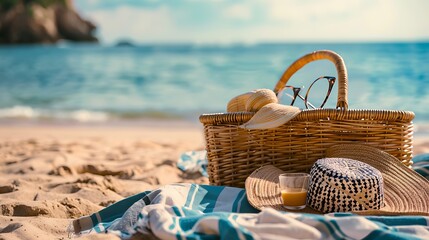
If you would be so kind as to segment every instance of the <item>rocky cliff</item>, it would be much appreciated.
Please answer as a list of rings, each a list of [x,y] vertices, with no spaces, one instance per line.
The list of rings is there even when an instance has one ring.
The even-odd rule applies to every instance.
[[[73,4],[73,0],[0,0],[0,44],[17,44],[40,43],[54,43],[62,39],[73,41],[77,41],[98,42],[97,38],[93,36],[96,26],[92,23],[82,18],[76,11]]]

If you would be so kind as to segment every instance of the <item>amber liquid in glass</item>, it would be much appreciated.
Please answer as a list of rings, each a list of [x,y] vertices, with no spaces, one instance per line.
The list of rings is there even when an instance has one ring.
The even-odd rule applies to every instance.
[[[283,205],[287,208],[296,209],[301,209],[305,208],[306,203],[307,191],[304,189],[294,189],[290,190],[282,190],[281,193],[283,201]]]

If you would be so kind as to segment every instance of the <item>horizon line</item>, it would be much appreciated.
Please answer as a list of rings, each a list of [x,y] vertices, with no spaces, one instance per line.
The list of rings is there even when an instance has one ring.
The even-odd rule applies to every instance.
[[[338,45],[371,44],[411,44],[409,43],[422,44],[429,43],[429,39],[409,40],[385,40],[351,41],[264,41],[248,42],[244,41],[222,42],[194,42],[190,41],[164,42],[141,42],[125,39],[115,41],[111,42],[105,42],[101,41],[96,44],[103,46],[115,46],[119,44],[129,44],[137,47],[140,46],[202,46],[202,47],[206,46],[210,47],[211,46],[256,46],[295,45],[318,44],[327,44],[329,45],[334,44]],[[67,41],[67,43],[77,43]]]
[[[318,41],[269,41],[247,42],[243,41],[229,42],[194,42],[188,41],[166,42],[140,42],[134,41],[130,39],[123,39],[112,42],[106,42],[102,41],[96,42],[77,42],[66,40],[61,40],[56,43],[50,44],[39,43],[25,44],[0,44],[0,47],[27,46],[42,46],[75,45],[96,45],[106,47],[115,47],[120,43],[130,44],[130,46],[138,47],[151,46],[200,46],[204,47],[229,46],[264,46],[287,45],[295,45],[318,44],[325,44],[332,45],[330,44],[344,45],[367,44],[408,44],[412,43],[417,44],[424,44],[429,43],[429,39],[409,40],[367,40],[361,41],[357,40],[349,41],[328,41],[324,40]]]

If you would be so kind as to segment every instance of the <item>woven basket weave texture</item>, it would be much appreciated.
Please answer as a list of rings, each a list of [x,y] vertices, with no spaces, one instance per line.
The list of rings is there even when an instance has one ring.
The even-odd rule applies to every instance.
[[[282,89],[293,74],[309,62],[324,59],[329,60],[335,64],[338,76],[338,88],[337,109],[324,109],[304,110],[293,119],[280,127],[263,130],[248,130],[238,127],[254,116],[253,112],[241,112],[206,114],[200,115],[200,121],[204,126],[204,131],[208,161],[208,171],[210,184],[243,187],[246,178],[256,169],[265,165],[273,165],[286,172],[308,172],[315,161],[326,156],[326,148],[345,143],[363,143],[380,149],[396,157],[406,166],[411,166],[413,139],[413,112],[392,110],[348,110],[347,91],[347,72],[344,62],[340,56],[332,51],[323,50],[308,54],[294,62],[285,72],[273,90],[277,93]]]

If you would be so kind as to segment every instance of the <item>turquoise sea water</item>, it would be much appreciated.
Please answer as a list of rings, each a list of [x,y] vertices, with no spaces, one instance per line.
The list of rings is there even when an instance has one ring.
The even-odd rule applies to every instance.
[[[93,121],[107,121],[111,119],[160,118],[184,118],[194,120],[202,113],[217,112],[224,112],[229,99],[239,94],[258,88],[273,88],[285,69],[295,60],[301,56],[314,50],[329,49],[339,53],[344,59],[348,70],[349,80],[349,105],[351,109],[385,109],[414,111],[416,115],[416,122],[429,122],[429,43],[369,43],[367,44],[270,44],[214,46],[182,45],[157,46],[153,45],[134,47],[112,47],[96,45],[77,45],[0,47],[0,121],[27,120],[35,121],[54,120]],[[295,86],[307,86],[317,77],[323,75],[337,76],[334,66],[329,61],[318,61],[305,67],[292,78],[289,83]],[[337,82],[334,87],[334,91],[325,108],[335,108]],[[311,101],[319,101],[316,94]],[[319,95],[325,94],[323,89]]]

